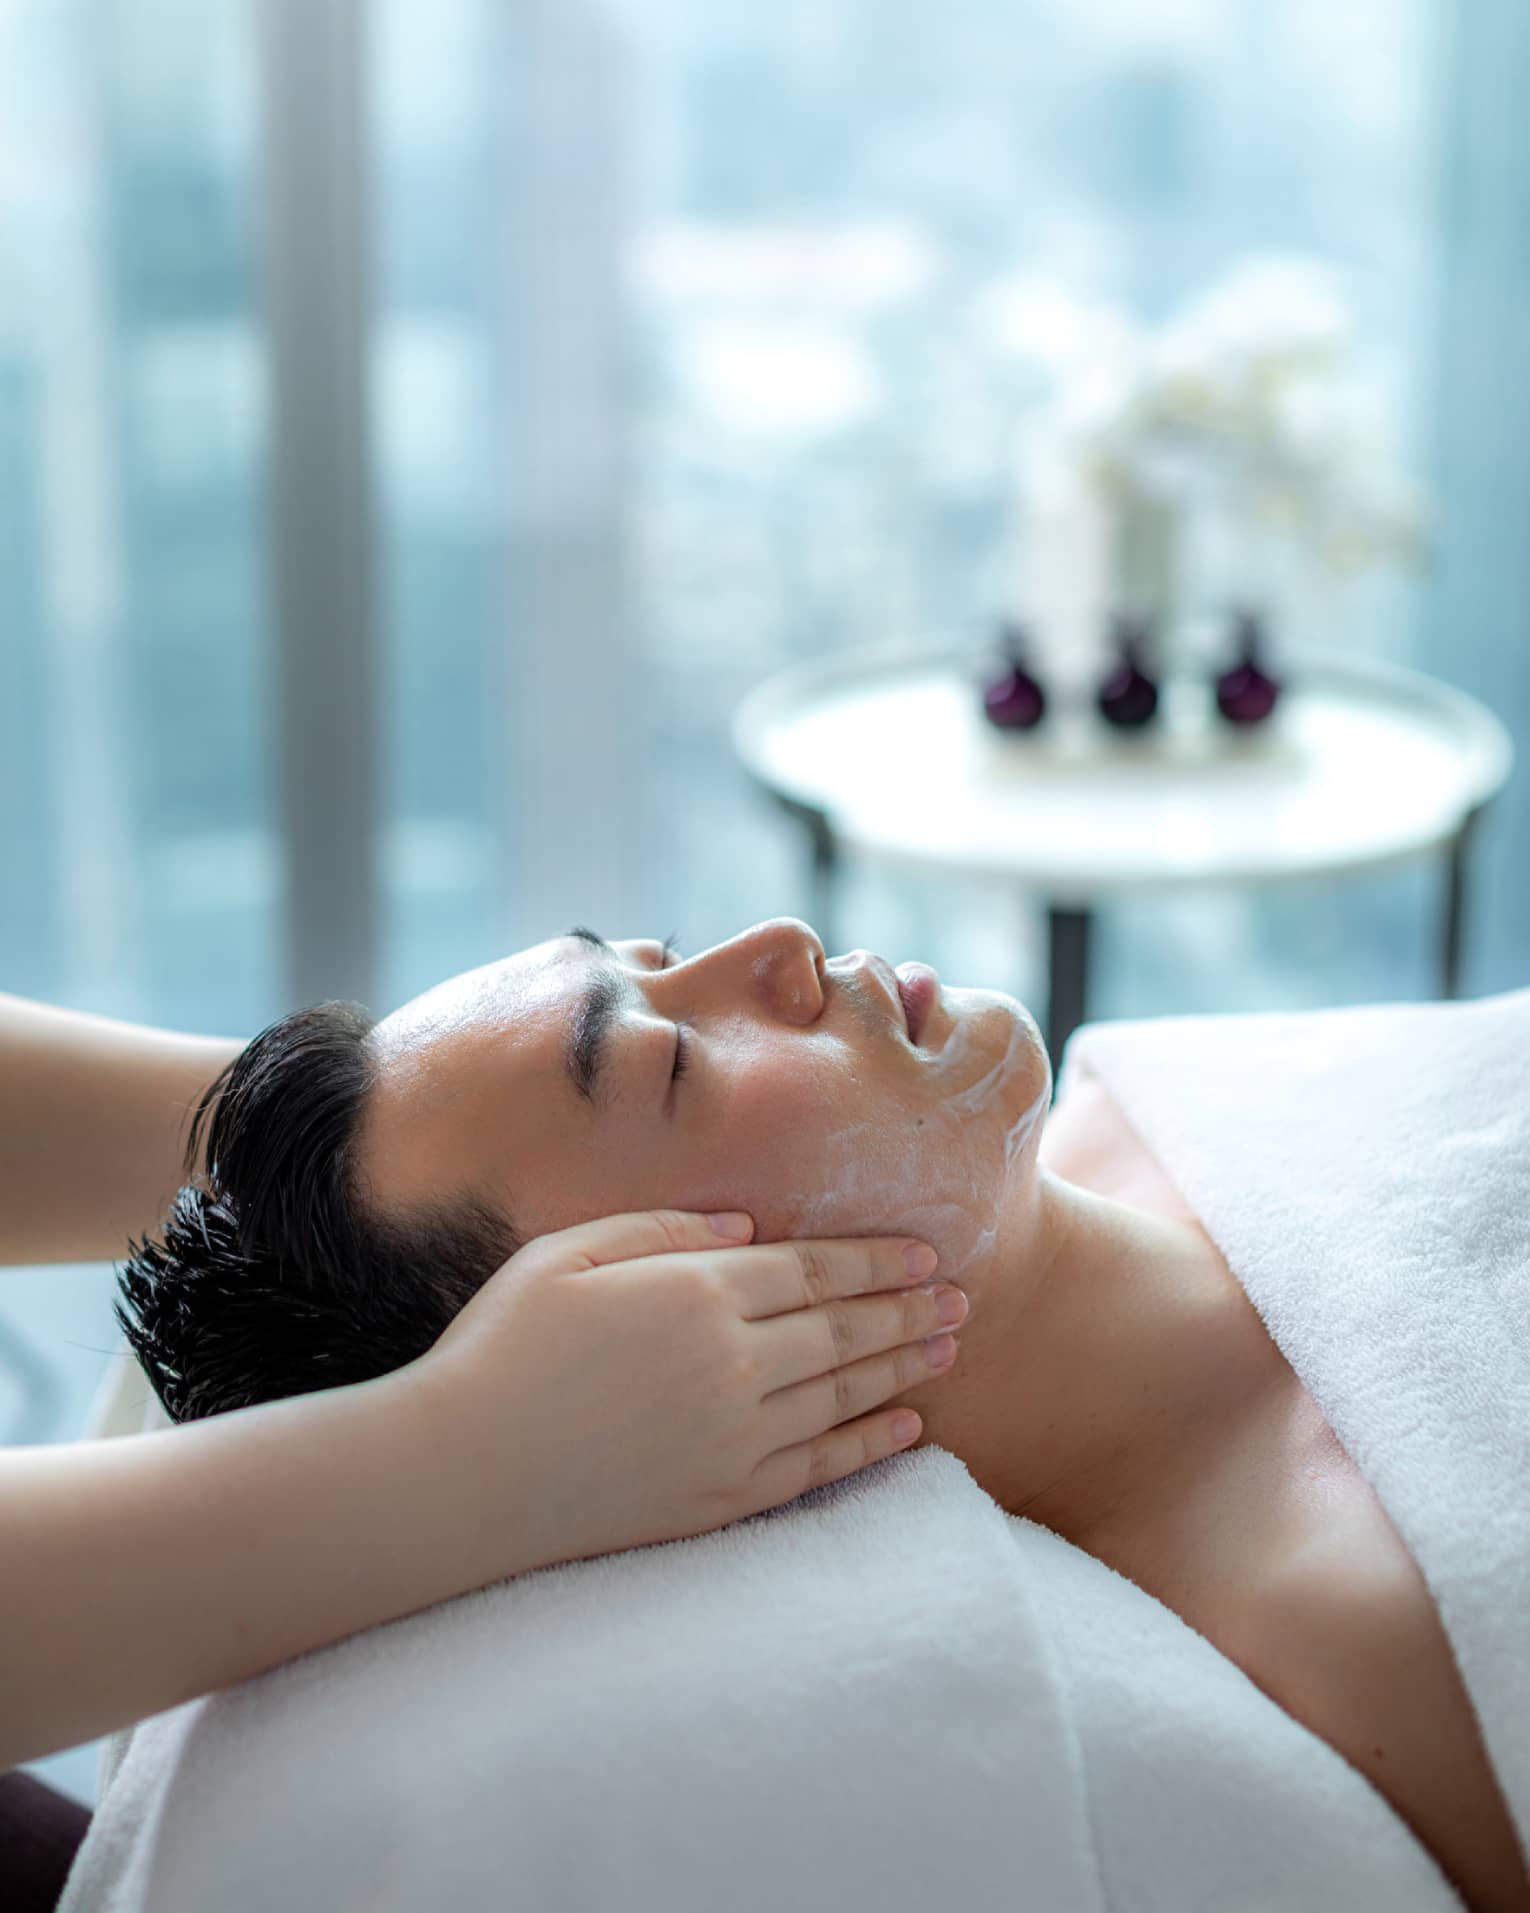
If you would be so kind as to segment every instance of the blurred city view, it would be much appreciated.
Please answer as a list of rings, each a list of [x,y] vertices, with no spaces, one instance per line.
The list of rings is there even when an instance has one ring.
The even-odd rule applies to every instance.
[[[380,925],[373,1008],[579,920],[699,948],[767,914],[808,909],[802,847],[732,763],[726,721],[742,693],[780,665],[884,639],[985,641],[1016,593],[1017,461],[1075,307],[1104,301],[1152,319],[1250,250],[1310,253],[1339,267],[1375,347],[1374,370],[1442,514],[1434,569],[1336,589],[1300,638],[1423,665],[1502,706],[1514,682],[1529,589],[1511,539],[1473,552],[1528,482],[1504,468],[1514,421],[1493,422],[1478,349],[1499,322],[1471,277],[1502,269],[1457,222],[1468,62],[1445,0],[963,0],[938,8],[905,0],[382,1],[364,11],[372,279],[369,356],[380,708],[374,736]],[[268,639],[268,357],[263,329],[260,44],[249,0],[5,0],[0,7],[0,921],[8,990],[184,1027],[246,1033],[291,1006]],[[1415,997],[1432,988],[1432,868],[1347,885],[1122,907],[1101,930],[1100,1015]],[[872,869],[851,871],[844,937],[1026,995],[1041,985],[1039,934],[1023,899],[952,883],[897,884]],[[1507,870],[1507,828],[1486,838],[1468,989],[1526,981],[1527,907]],[[1467,457],[1442,423],[1467,415],[1488,431]],[[1501,32],[1530,68],[1530,24]]]

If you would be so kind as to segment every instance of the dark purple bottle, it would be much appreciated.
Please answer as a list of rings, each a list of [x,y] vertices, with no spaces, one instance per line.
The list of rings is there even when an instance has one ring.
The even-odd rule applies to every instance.
[[[1029,730],[1041,722],[1046,712],[1046,698],[1040,684],[1027,668],[1024,660],[1030,636],[1024,625],[1011,621],[1001,627],[1001,645],[1007,661],[1007,668],[984,687],[984,711],[989,721],[1001,729]]]
[[[1118,660],[1102,681],[1096,695],[1096,703],[1102,718],[1119,729],[1138,729],[1148,724],[1155,716],[1158,704],[1158,687],[1146,669],[1145,659],[1151,631],[1146,621],[1120,615],[1114,622],[1113,634],[1118,653]]]
[[[1262,668],[1261,648],[1266,637],[1263,622],[1257,612],[1245,609],[1236,612],[1233,633],[1239,659],[1232,667],[1218,676],[1215,683],[1216,702],[1219,713],[1230,724],[1247,727],[1263,722],[1272,714],[1280,694],[1281,684]]]

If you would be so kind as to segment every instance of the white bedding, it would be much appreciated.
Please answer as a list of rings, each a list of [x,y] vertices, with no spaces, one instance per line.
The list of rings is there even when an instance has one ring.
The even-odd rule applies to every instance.
[[[1336,1909],[1376,1904],[1428,1913],[1456,1902],[1380,1797],[1168,1609],[1041,1527],[1000,1514],[951,1455],[933,1451],[886,1465],[869,1481],[715,1536],[530,1576],[369,1634],[141,1726],[83,1851],[63,1906],[153,1913],[463,1909],[618,1909],[951,1908],[1093,1913],[1106,1907]]]
[[[144,1724],[101,1806],[64,1900],[65,1913],[267,1909],[866,1907],[1209,1909],[1448,1908],[1459,1904],[1426,1854],[1370,1785],[1151,1596],[1040,1527],[999,1513],[951,1456],[928,1451],[723,1534],[528,1576],[381,1629]],[[1521,1498],[1530,1416],[1530,991],[1477,1004],[1090,1026],[1069,1045],[1066,1068],[1098,1073],[1196,1207],[1418,1558],[1436,1595],[1522,1833],[1526,1825],[1530,1517]]]

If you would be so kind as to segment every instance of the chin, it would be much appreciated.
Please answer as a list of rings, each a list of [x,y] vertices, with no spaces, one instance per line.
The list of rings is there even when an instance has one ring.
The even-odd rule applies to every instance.
[[[1052,1066],[1038,1022],[1024,1004],[1008,993],[986,988],[950,988],[943,995],[953,1019],[952,1037],[961,1037],[956,1047],[982,1057],[988,1068],[998,1068],[1005,1084],[1025,1092],[1021,1099],[1025,1107],[1042,1095],[1049,1101],[1053,1081]]]

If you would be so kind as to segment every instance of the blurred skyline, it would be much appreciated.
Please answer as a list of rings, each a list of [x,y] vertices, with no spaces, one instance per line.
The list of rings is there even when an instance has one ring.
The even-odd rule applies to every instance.
[[[679,933],[691,949],[806,898],[799,844],[745,787],[727,750],[726,719],[741,693],[778,666],[854,644],[971,634],[975,653],[1013,592],[1018,455],[1044,381],[1014,316],[1060,292],[1157,318],[1250,250],[1309,252],[1341,269],[1405,439],[1433,479],[1455,115],[1449,19],[1437,0],[1267,7],[1260,0],[915,4],[440,4],[426,12],[394,0],[368,8],[372,434],[380,704],[376,723],[377,1007],[583,916],[615,934]],[[288,1006],[268,570],[270,365],[263,341],[259,43],[251,6],[230,0],[9,0],[0,10],[0,617],[6,675],[0,904],[11,989],[177,1025],[249,1030]],[[1101,952],[1100,1014],[1406,996],[1428,989],[1433,875],[1421,870],[1293,900],[1238,896],[1123,913]],[[860,872],[842,918],[858,940],[1028,994],[1037,952],[1019,900]],[[1439,588],[1390,579],[1340,593],[1311,638],[1491,682],[1513,617],[1442,648]],[[1524,911],[1489,903],[1468,986],[1501,988],[1527,972]]]

